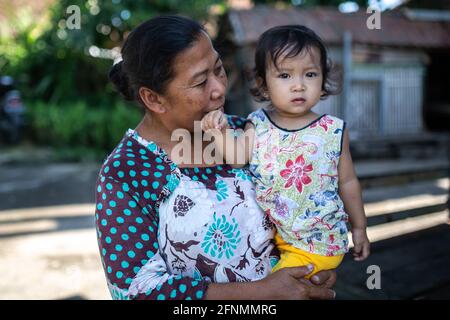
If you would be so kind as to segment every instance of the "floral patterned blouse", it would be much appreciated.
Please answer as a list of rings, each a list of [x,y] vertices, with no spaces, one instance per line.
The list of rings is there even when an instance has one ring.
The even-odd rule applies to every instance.
[[[248,169],[234,169],[227,165],[204,168],[180,168],[170,160],[165,151],[152,142],[144,140],[131,128],[117,147],[104,162],[99,175],[96,197],[96,225],[100,251],[109,289],[113,299],[202,299],[209,283],[218,282],[255,281],[268,275],[278,259],[272,241],[275,231],[271,222],[259,207],[255,199],[255,190]],[[243,127],[246,120],[229,116],[229,123],[233,128]]]
[[[254,177],[258,202],[277,227],[277,231],[284,240],[298,248],[309,252],[326,256],[331,256],[343,254],[348,251],[348,244],[346,223],[348,219],[338,192],[338,163],[341,152],[345,124],[341,119],[328,115],[323,115],[303,128],[295,130],[289,130],[281,128],[274,123],[264,109],[259,109],[249,115],[248,119],[255,125],[255,138],[254,147],[250,164],[250,170]]]

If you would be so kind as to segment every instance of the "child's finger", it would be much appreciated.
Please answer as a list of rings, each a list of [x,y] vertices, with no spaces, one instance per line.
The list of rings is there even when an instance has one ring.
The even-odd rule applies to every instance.
[[[362,245],[358,243],[355,243],[354,246],[353,251],[358,254],[361,253],[362,249]]]
[[[203,131],[207,131],[208,129],[208,119],[206,115],[201,121],[201,127]]]
[[[360,261],[361,256],[362,246],[359,244],[354,244],[353,254],[354,258],[354,260],[359,261]]]
[[[368,242],[363,245],[362,258],[365,259],[370,255],[370,242],[369,244]]]
[[[222,129],[226,127],[228,123],[227,119],[225,115],[226,114],[222,114],[221,120],[219,125],[220,129]]]
[[[214,120],[213,122],[214,128],[220,129],[221,117],[222,119],[223,113],[220,111],[216,111],[213,118]]]
[[[206,116],[201,119],[201,123],[200,123],[202,131],[206,131]]]
[[[214,128],[215,124],[214,117],[214,115],[210,115],[210,117],[208,119],[208,128],[210,129]]]
[[[212,115],[208,114],[203,118],[202,123],[202,127],[203,131],[206,131],[212,128],[212,125],[211,116]]]
[[[213,116],[213,127],[217,129],[219,129],[219,126],[221,117],[221,113],[219,112],[215,112]]]
[[[224,118],[223,113],[217,120],[216,127],[217,129],[222,130],[224,127]]]
[[[222,129],[223,125],[224,114],[222,113],[221,113],[218,119],[217,127],[218,129]]]

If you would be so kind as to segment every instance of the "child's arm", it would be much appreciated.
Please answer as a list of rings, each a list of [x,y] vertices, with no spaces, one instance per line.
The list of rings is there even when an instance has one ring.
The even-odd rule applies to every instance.
[[[214,137],[215,151],[218,158],[223,159],[228,164],[235,168],[242,167],[249,162],[251,158],[254,136],[254,127],[252,123],[247,123],[242,133],[236,136],[235,134],[236,130],[231,129],[228,124],[225,114],[219,110],[215,110],[205,115],[202,121],[202,130],[206,132],[209,130],[221,130],[213,133]]]
[[[361,188],[355,172],[350,152],[348,130],[344,130],[342,152],[340,157],[338,169],[339,177],[339,194],[344,203],[345,209],[349,216],[352,229],[352,235],[354,246],[354,256],[356,261],[361,261],[367,258],[370,253],[370,244],[366,232],[367,223],[362,198]]]

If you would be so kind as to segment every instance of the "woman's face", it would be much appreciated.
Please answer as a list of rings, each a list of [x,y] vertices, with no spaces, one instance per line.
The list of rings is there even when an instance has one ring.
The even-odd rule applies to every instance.
[[[179,128],[183,128],[192,132],[194,129],[194,121],[200,121],[207,112],[223,108],[225,101],[225,96],[227,84],[227,79],[222,62],[218,54],[213,47],[209,36],[202,31],[196,42],[194,42],[193,46],[185,50],[176,57],[174,63],[174,77],[169,83],[164,95],[166,106],[168,111],[165,115],[166,124],[172,130]]]

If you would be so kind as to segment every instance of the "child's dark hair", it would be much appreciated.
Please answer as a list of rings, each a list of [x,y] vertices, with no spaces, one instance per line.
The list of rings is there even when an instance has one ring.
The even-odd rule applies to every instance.
[[[139,95],[139,88],[144,86],[158,93],[164,93],[168,83],[173,79],[174,75],[173,64],[177,55],[184,50],[192,46],[199,36],[202,31],[206,31],[200,24],[193,20],[181,16],[169,15],[163,15],[151,19],[139,25],[131,32],[125,41],[121,51],[122,57],[122,61],[114,65],[109,73],[109,78],[119,92],[128,100],[136,100],[141,102]]]
[[[259,78],[263,81],[250,90],[255,100],[261,102],[270,100],[263,95],[263,91],[266,86],[266,69],[271,60],[276,68],[278,65],[280,57],[287,58],[295,57],[304,50],[310,50],[315,47],[320,51],[320,60],[321,70],[323,77],[322,87],[323,93],[320,99],[324,99],[330,95],[337,94],[339,90],[336,80],[331,78],[333,68],[331,62],[328,57],[327,50],[321,38],[312,30],[302,25],[287,25],[274,27],[264,32],[259,38],[255,52],[255,67],[253,71],[254,80]]]

